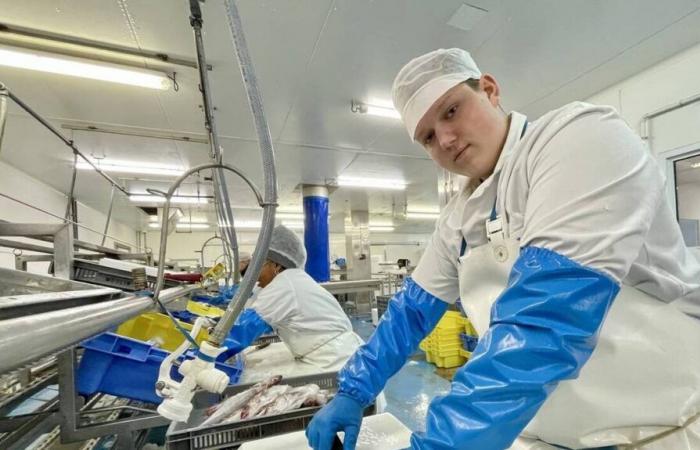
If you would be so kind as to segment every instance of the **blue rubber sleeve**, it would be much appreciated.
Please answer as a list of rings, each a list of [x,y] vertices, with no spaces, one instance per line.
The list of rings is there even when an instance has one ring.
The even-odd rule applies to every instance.
[[[433,329],[447,310],[448,304],[427,292],[411,278],[405,280],[403,290],[396,293],[389,303],[386,311],[369,341],[358,349],[356,353],[350,358],[338,376],[339,391],[356,399],[364,406],[369,405],[382,390],[387,380],[403,366],[409,356],[417,349],[418,345]]]
[[[261,335],[272,331],[271,326],[252,308],[245,308],[238,318],[222,345],[228,349],[218,356],[217,361],[224,361],[230,358],[249,346]]]
[[[455,374],[450,394],[433,399],[429,408],[425,433],[414,433],[411,440],[413,449],[463,449],[500,450],[508,448],[529,422],[560,381],[575,378],[594,350],[598,333],[612,302],[619,290],[617,283],[601,272],[581,265],[559,254],[542,248],[526,247],[522,251],[509,276],[508,286],[492,307],[490,328],[479,341],[470,361]]]

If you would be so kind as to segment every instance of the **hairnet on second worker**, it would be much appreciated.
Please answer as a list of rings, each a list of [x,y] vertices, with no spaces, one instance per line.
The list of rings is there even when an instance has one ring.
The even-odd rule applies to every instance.
[[[469,53],[462,49],[452,48],[450,49],[439,49],[415,58],[407,63],[399,72],[394,80],[392,90],[393,103],[396,109],[400,114],[411,139],[415,141],[415,131],[420,120],[437,99],[454,86],[471,78],[477,79],[481,78],[481,73],[476,64]]]
[[[303,268],[306,260],[306,251],[303,242],[293,231],[282,225],[278,225],[273,230],[267,257],[270,260],[286,268]]]

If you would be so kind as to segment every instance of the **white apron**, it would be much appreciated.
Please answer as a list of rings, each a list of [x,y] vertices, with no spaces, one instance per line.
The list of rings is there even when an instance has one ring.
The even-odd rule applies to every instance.
[[[639,290],[623,284],[613,303],[601,330],[596,348],[577,379],[561,382],[548,398],[511,449],[516,450],[533,449],[542,450],[554,448],[546,443],[577,449],[619,445],[621,449],[667,450],[700,450],[700,420],[696,420],[700,411],[700,322],[682,313],[672,305],[658,300]],[[459,276],[461,305],[481,337],[489,329],[491,306],[506,287],[509,273],[519,254],[519,240],[507,235],[508,226],[498,218],[487,221],[488,244],[467,251],[460,259]]]

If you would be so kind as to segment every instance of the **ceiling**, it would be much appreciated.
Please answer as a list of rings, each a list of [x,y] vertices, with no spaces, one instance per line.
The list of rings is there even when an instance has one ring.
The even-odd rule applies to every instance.
[[[425,153],[411,142],[399,121],[351,113],[350,100],[389,100],[392,77],[410,58],[439,47],[461,46],[470,50],[484,72],[493,73],[502,85],[505,109],[518,109],[534,118],[557,105],[589,96],[699,42],[700,0],[568,0],[469,0],[481,12],[470,31],[446,24],[464,3],[458,0],[431,2],[421,0],[239,0],[239,7],[249,48],[261,88],[267,120],[275,147],[281,208],[301,209],[300,184],[323,184],[342,175],[402,179],[409,183],[405,192],[338,188],[331,195],[331,231],[341,232],[348,209],[367,207],[374,220],[397,222],[397,232],[430,232],[432,223],[401,220],[403,210],[436,210],[437,206],[437,170]],[[209,161],[207,144],[66,129],[65,124],[108,126],[149,134],[164,132],[205,137],[197,70],[135,59],[142,66],[177,72],[178,90],[159,91],[0,67],[0,81],[74,140],[83,153],[110,158],[189,167]],[[194,43],[186,0],[35,0],[31,2],[0,0],[4,23],[194,60]],[[222,0],[203,2],[205,43],[218,128],[226,162],[244,170],[261,187],[262,173],[253,124],[234,54]],[[69,188],[72,158],[70,150],[13,104],[0,158],[65,193]],[[109,185],[93,172],[79,171],[76,193],[78,200],[106,213],[110,194]],[[255,199],[240,180],[227,181],[236,217],[255,217]],[[124,197],[118,194],[114,209],[118,219],[136,228],[144,228],[148,218]],[[132,178],[122,180],[131,192],[151,187],[166,190],[169,181],[152,177],[136,180]],[[208,181],[200,178],[184,186],[181,193],[212,193]],[[211,215],[210,205],[191,208],[194,214]]]

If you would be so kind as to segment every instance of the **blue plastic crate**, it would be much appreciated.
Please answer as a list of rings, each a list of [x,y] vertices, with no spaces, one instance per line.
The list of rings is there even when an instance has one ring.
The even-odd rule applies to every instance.
[[[82,395],[91,395],[97,392],[158,404],[163,400],[154,393],[160,365],[169,352],[156,348],[151,344],[110,333],[104,333],[80,344],[85,349],[79,366],[77,376],[77,390]],[[243,371],[243,359],[238,358],[231,364],[216,363],[216,367],[229,375],[231,384],[237,384]],[[170,377],[179,381],[182,377],[174,366]]]
[[[226,298],[222,295],[215,295],[217,296],[200,294],[201,295],[192,295],[191,300],[201,303],[210,304],[208,305],[216,306],[227,305],[230,300]]]
[[[186,310],[183,310],[179,311],[170,311],[170,312],[175,318],[179,320],[187,323],[194,324],[195,321],[199,316]]]
[[[478,337],[469,335],[461,332],[460,337],[462,343],[462,347],[470,352],[473,352],[477,345],[478,341]]]

